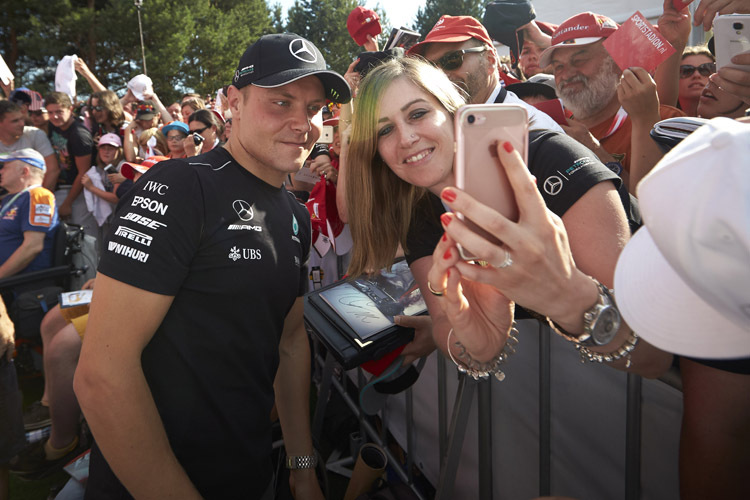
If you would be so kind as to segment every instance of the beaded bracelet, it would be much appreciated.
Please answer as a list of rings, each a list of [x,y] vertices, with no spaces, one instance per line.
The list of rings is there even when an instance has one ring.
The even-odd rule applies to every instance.
[[[638,342],[639,336],[631,330],[625,342],[617,349],[608,353],[600,353],[592,350],[580,344],[575,345],[580,354],[582,363],[589,362],[596,362],[600,363],[617,361],[623,358],[626,358],[625,368],[631,368],[631,354]]]
[[[447,348],[450,358],[457,367],[459,372],[467,374],[476,380],[487,379],[491,374],[499,381],[505,380],[505,375],[500,366],[511,354],[515,353],[515,347],[518,343],[518,338],[512,334],[518,332],[514,325],[512,328],[506,343],[497,358],[485,363],[480,363],[472,358],[461,343],[457,340],[454,344],[459,350],[458,358],[462,360],[466,360],[466,363],[459,363],[454,357],[451,350],[450,338],[453,333],[453,328],[450,329],[447,339]]]

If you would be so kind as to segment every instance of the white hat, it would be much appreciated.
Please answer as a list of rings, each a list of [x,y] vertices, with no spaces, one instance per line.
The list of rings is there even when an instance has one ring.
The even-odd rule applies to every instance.
[[[147,76],[143,74],[139,74],[134,77],[128,82],[127,87],[133,94],[138,100],[144,100],[144,95],[149,95],[149,96],[153,94],[153,84],[151,79]]]
[[[638,185],[637,193],[645,224],[627,245],[619,258],[615,274],[615,290],[618,307],[631,328],[651,344],[673,353],[701,358],[734,358],[750,356],[750,125],[725,118],[716,118],[699,128],[668,153]]]

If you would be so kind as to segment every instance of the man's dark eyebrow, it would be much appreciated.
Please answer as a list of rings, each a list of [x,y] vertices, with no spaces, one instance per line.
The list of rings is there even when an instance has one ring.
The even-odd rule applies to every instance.
[[[422,98],[418,98],[409,102],[403,106],[403,107],[399,110],[404,111],[414,104],[418,102],[427,102],[426,99]],[[384,122],[388,120],[388,119],[384,117],[378,120],[378,123]]]

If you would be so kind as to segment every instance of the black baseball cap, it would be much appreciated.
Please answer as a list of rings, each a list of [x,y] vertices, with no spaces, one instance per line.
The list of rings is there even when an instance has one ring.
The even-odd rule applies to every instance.
[[[263,88],[270,88],[282,86],[307,76],[314,75],[318,77],[323,85],[328,99],[336,103],[347,103],[351,98],[351,91],[345,79],[334,71],[328,69],[322,53],[309,41],[294,33],[264,35],[246,49],[235,72],[232,83],[238,89],[251,84]]]

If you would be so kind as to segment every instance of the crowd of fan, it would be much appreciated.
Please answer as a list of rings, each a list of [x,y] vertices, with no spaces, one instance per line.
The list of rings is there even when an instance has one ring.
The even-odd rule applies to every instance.
[[[421,208],[418,196],[410,204],[389,198],[390,194],[408,196],[400,181],[431,190],[438,215],[457,203],[469,215],[473,207],[439,179],[426,181],[417,170],[394,168],[396,152],[411,138],[368,128],[368,108],[377,110],[399,128],[398,106],[412,93],[427,95],[450,111],[452,99],[474,104],[500,103],[524,105],[530,119],[529,170],[537,178],[541,202],[525,206],[530,213],[546,205],[564,224],[572,255],[569,267],[586,278],[559,289],[560,296],[575,298],[576,290],[590,285],[589,275],[612,289],[615,264],[630,231],[641,225],[636,188],[666,153],[652,138],[656,123],[669,118],[742,118],[750,104],[750,81],[735,70],[717,71],[714,54],[707,46],[686,46],[692,29],[691,16],[666,2],[657,24],[661,35],[678,51],[651,74],[640,67],[620,69],[602,44],[619,27],[610,17],[585,11],[557,25],[536,20],[528,2],[490,2],[483,22],[467,16],[443,16],[420,44],[381,52],[374,37],[380,32],[376,13],[360,7],[351,14],[361,20],[350,33],[367,51],[359,59],[375,61],[363,68],[356,60],[344,76],[354,94],[354,107],[331,104],[323,108],[324,124],[333,127],[330,143],[317,145],[300,174],[288,176],[286,187],[310,210],[313,231],[309,290],[340,279],[347,272],[357,274],[385,267],[404,251],[431,311],[431,320],[403,318],[402,325],[417,327],[417,339],[401,352],[408,362],[439,348],[451,356],[450,336],[455,334],[468,358],[482,346],[490,355],[501,350],[508,337],[488,335],[477,342],[477,332],[489,327],[442,302],[461,289],[447,270],[455,266],[468,277],[480,279],[450,251],[463,236],[448,213],[430,223],[413,225],[412,215]],[[73,66],[90,84],[91,96],[82,102],[64,93],[5,88],[7,99],[0,100],[0,152],[9,154],[0,176],[8,198],[29,191],[36,203],[51,207],[23,231],[50,234],[59,220],[81,225],[102,249],[118,202],[143,173],[163,160],[195,157],[225,144],[233,133],[226,88],[217,90],[216,100],[191,93],[165,107],[146,74],[131,78],[122,97],[104,87],[81,58]],[[683,498],[708,498],[721,478],[728,495],[748,490],[735,473],[750,463],[746,447],[750,439],[747,422],[727,415],[730,410],[748,416],[747,392],[742,403],[735,400],[747,386],[748,357],[724,365],[683,356],[681,366],[686,371],[681,484]],[[49,424],[52,406],[51,437],[0,459],[4,461],[21,452],[10,469],[29,478],[48,473],[79,453],[79,409],[73,389],[73,375],[84,331],[63,318],[56,306],[40,326],[44,345],[45,393],[23,416],[27,432]],[[643,342],[632,352],[639,338],[623,330],[611,345],[632,344],[627,352],[616,352],[614,367],[656,377],[672,364],[673,357]],[[505,295],[488,299],[499,310],[510,302],[548,319],[560,332],[581,326],[549,306],[551,297],[539,292],[529,299],[520,287],[508,288],[504,278],[485,278]],[[12,240],[0,233],[1,251],[0,278],[40,268],[36,257],[49,258],[49,241],[12,266],[11,255],[23,246],[24,233]],[[523,267],[525,257],[510,244],[486,252],[494,274]],[[544,182],[567,167],[567,160],[582,162],[581,179],[561,188]],[[709,27],[712,13],[725,6],[721,1],[703,0],[695,19]],[[454,85],[444,90],[439,79],[423,80],[434,68],[422,64],[422,58],[444,72]],[[705,387],[732,386],[739,388],[719,401],[714,393],[711,408]],[[707,444],[700,436],[708,428],[727,426],[726,433]],[[540,242],[536,249],[551,245],[548,235],[531,231],[525,237]],[[562,104],[560,117],[541,112],[558,98]],[[380,161],[396,174],[387,180],[376,171]],[[749,2],[731,2],[734,12],[750,12]],[[498,56],[496,41],[509,46],[509,57]],[[462,298],[470,303],[481,296],[475,291]],[[734,62],[750,65],[750,53]],[[7,172],[18,167],[18,179]],[[492,360],[480,359],[478,367]]]

